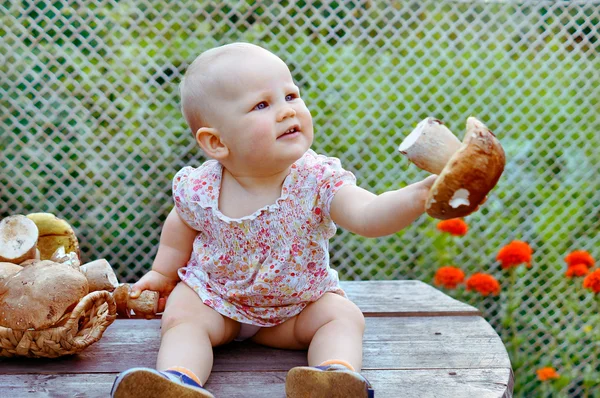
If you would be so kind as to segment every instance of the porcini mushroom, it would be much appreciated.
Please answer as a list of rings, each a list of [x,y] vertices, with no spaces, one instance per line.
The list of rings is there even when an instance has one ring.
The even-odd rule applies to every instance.
[[[108,261],[104,259],[100,259],[81,265],[80,270],[88,280],[90,292],[101,290],[113,291],[118,285],[118,281],[115,273]]]
[[[398,149],[405,156],[418,167],[431,173],[439,175],[454,153],[460,148],[461,144],[457,137],[439,120],[432,117],[428,117],[420,122],[412,132],[403,140]]]
[[[21,267],[25,267],[37,265],[41,265],[54,263],[54,261],[48,260],[33,259],[29,259],[19,264]]]
[[[17,273],[5,278],[0,287],[0,326],[18,330],[34,329],[39,330],[52,326],[62,318],[65,313],[72,310],[75,306],[88,292],[88,282],[82,273],[64,264],[46,262],[25,267]]]
[[[13,263],[5,262],[0,262],[0,284],[6,278],[20,271],[23,267],[19,265]]]
[[[439,175],[430,190],[426,203],[426,212],[432,217],[439,219],[447,219],[463,217],[474,212],[485,199],[490,190],[496,185],[504,169],[505,163],[505,153],[500,143],[492,132],[480,121],[473,117],[468,117],[466,125],[466,133],[460,146],[457,150],[448,135],[448,131],[439,128],[429,118],[419,124],[407,138],[411,137],[408,143],[403,142],[400,146],[411,161],[423,169]],[[439,134],[439,138],[432,137],[422,138],[423,132],[433,136]],[[441,160],[446,162],[440,171]],[[417,162],[410,157],[416,157]]]
[[[35,258],[38,239],[38,229],[35,223],[23,215],[13,215],[5,218],[0,221],[0,262],[8,262],[18,264],[26,260]]]
[[[117,313],[122,316],[129,318],[131,317],[131,310],[133,310],[136,316],[142,316],[147,317],[155,315],[158,311],[159,293],[154,291],[146,290],[141,293],[140,296],[134,299],[130,297],[131,285],[127,284],[121,284],[113,291],[113,297],[115,300],[117,308]]]
[[[54,252],[50,258],[50,260],[55,262],[62,263],[66,264],[76,269],[80,269],[81,264],[76,252],[72,252],[66,253],[64,246],[59,246]],[[90,287],[90,291],[93,291]]]
[[[50,213],[31,213],[26,216],[35,223],[39,231],[38,247],[41,253],[41,259],[50,259],[58,247],[64,246],[66,253],[74,252],[79,258],[79,244],[76,236],[70,224]]]

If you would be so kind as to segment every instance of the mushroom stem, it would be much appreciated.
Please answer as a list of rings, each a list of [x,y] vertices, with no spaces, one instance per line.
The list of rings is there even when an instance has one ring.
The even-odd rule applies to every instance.
[[[461,143],[457,137],[439,120],[432,117],[428,117],[420,122],[412,132],[403,140],[398,149],[403,154],[418,167],[431,173],[439,175],[452,156],[460,147]]]
[[[118,281],[115,273],[108,261],[104,259],[100,259],[84,264],[79,267],[80,271],[84,274],[88,281],[90,292],[101,290],[113,291],[118,285]]]
[[[37,253],[38,233],[38,229],[34,222],[22,215],[13,215],[5,218],[0,221],[0,262],[8,262],[18,264],[26,260],[35,258]]]
[[[136,316],[146,316],[146,317],[155,315],[158,311],[158,307],[159,293],[157,292],[146,290],[142,292],[138,298],[134,299],[130,297],[131,285],[127,284],[121,284],[114,290],[113,294],[117,307],[117,313],[122,316],[129,318],[131,317],[131,310],[133,310]]]

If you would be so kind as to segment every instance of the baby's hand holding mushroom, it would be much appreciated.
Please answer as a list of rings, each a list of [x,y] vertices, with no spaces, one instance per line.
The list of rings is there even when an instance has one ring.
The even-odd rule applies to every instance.
[[[143,276],[139,281],[132,285],[130,294],[131,298],[137,298],[145,291],[151,291],[159,293],[158,312],[163,312],[166,304],[166,300],[179,281],[179,279],[173,279],[166,276],[161,273],[154,270],[151,270]]]
[[[132,316],[132,310],[136,317],[143,317],[147,319],[152,319],[159,311],[159,293],[151,290],[145,290],[132,296],[132,286],[128,284],[121,284],[115,290],[113,294],[117,307],[117,313],[122,316],[129,318]]]
[[[432,217],[440,219],[463,217],[477,210],[486,199],[488,193],[497,183],[504,169],[505,163],[505,153],[497,138],[486,126],[474,117],[469,117],[467,121],[467,130],[462,143],[438,119],[428,118],[420,122],[399,146],[399,151],[420,168],[438,175],[429,192],[426,204],[426,212]]]

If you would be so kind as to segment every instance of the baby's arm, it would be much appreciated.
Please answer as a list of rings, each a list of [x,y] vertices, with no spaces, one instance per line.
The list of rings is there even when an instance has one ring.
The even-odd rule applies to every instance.
[[[397,232],[415,221],[425,210],[425,204],[429,190],[437,176],[430,176],[423,180],[394,191],[390,191],[377,195],[354,185],[347,185],[343,187],[335,194],[330,207],[330,214],[333,221],[343,228],[360,235],[367,237],[376,237],[388,235]]]
[[[175,207],[169,214],[163,226],[158,250],[152,266],[151,270],[132,286],[131,297],[135,298],[139,296],[143,290],[150,290],[159,292],[161,297],[159,304],[159,312],[162,312],[166,298],[174,288],[179,280],[177,272],[179,268],[185,266],[190,257],[194,240],[198,232],[190,227],[180,218]]]
[[[175,208],[173,208],[165,221],[162,231],[158,250],[151,269],[170,279],[179,280],[177,273],[179,268],[185,266],[191,255],[194,240],[198,232],[187,225],[179,216]]]

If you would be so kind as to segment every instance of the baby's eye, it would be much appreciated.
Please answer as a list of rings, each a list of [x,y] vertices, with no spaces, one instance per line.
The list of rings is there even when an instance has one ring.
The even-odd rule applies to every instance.
[[[296,94],[288,94],[287,96],[286,94],[285,100],[287,101],[291,101],[299,96]]]
[[[255,110],[260,110],[264,109],[269,105],[264,101],[263,101],[259,103],[252,109]]]

